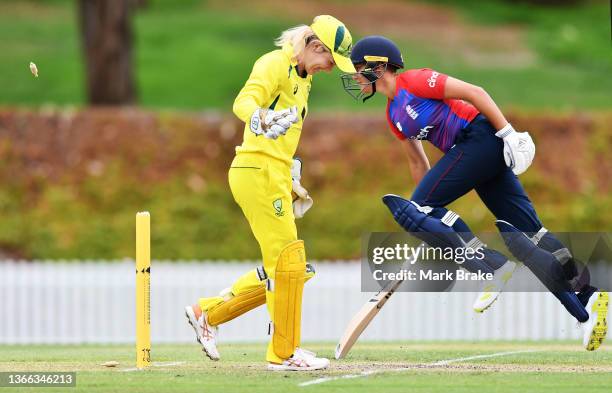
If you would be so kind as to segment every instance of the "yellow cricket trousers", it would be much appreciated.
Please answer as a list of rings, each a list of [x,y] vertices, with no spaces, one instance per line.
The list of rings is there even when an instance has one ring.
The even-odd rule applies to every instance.
[[[250,271],[238,278],[229,291],[215,297],[198,299],[201,308],[208,313],[210,323],[214,325],[228,321],[255,307],[261,305],[265,299],[272,322],[273,320],[274,293],[262,290],[266,285],[264,274],[273,279],[280,254],[287,245],[298,240],[291,195],[292,185],[290,167],[283,162],[259,153],[238,153],[232,163],[228,175],[230,187],[234,198],[242,210],[260,247],[265,273],[258,268]],[[270,362],[281,363],[283,359],[277,356],[270,340],[266,358]],[[228,299],[241,299],[239,304],[231,304]],[[301,311],[301,295],[298,306]]]

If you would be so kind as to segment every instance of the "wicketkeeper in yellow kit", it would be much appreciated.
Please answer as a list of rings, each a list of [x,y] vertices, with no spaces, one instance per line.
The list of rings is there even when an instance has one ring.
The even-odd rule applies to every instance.
[[[300,137],[303,123],[308,111],[307,103],[311,87],[312,75],[322,71],[330,72],[336,64],[343,72],[356,72],[349,58],[352,41],[351,35],[343,23],[329,15],[316,16],[311,26],[302,25],[284,31],[275,43],[280,49],[267,53],[257,60],[247,81],[235,100],[233,111],[245,123],[243,143],[238,147],[228,175],[232,194],[246,217],[261,249],[263,265],[241,276],[233,285],[214,297],[201,298],[196,305],[186,307],[186,316],[196,333],[198,341],[209,358],[217,361],[220,357],[216,345],[217,326],[265,303],[271,319],[269,330],[271,337],[266,356],[269,370],[313,370],[327,368],[330,361],[300,347],[301,307],[304,282],[314,275],[314,270],[306,261],[304,242],[298,238],[294,219],[302,216],[313,203],[307,192],[300,184],[301,162],[293,159]],[[295,202],[291,191],[296,194]]]

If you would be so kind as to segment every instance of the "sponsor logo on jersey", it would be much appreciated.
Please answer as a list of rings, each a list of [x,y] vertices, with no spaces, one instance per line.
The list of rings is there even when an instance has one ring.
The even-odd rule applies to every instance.
[[[419,134],[415,136],[411,136],[410,139],[423,140],[425,140],[426,139],[431,128],[435,127],[431,125],[428,125],[427,127],[421,128]]]
[[[432,125],[428,125],[427,127],[421,128],[419,134],[417,135],[417,139],[420,140],[426,139],[428,135],[430,129],[434,127]]]
[[[438,75],[439,77],[439,73],[435,71],[433,71],[431,77],[427,79],[428,84],[431,88],[435,87],[437,80]]]
[[[407,105],[406,107],[406,111],[408,115],[409,115],[412,120],[416,120],[419,115],[410,105]]]

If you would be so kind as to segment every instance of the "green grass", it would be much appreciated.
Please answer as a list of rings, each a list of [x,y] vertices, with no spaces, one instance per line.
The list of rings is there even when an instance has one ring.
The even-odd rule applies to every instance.
[[[593,353],[584,352],[575,342],[487,342],[469,343],[450,342],[358,343],[346,360],[333,361],[330,370],[302,373],[274,373],[265,371],[263,356],[265,348],[263,344],[221,345],[222,360],[215,363],[203,358],[196,345],[153,345],[154,366],[145,371],[120,372],[134,366],[134,349],[133,345],[85,346],[0,346],[0,371],[77,371],[77,387],[69,391],[104,392],[280,392],[290,391],[321,392],[355,391],[360,392],[403,392],[408,391],[431,392],[572,392],[576,391],[607,392],[612,381],[612,352],[606,346]],[[434,367],[433,362],[458,358],[531,349],[531,352],[474,360],[462,361]],[[358,374],[363,371],[375,371],[371,376],[356,378],[342,378],[321,384],[299,387],[298,384],[318,378]],[[332,357],[334,343],[308,345],[322,356]],[[105,368],[99,364],[111,360],[119,361],[118,368]],[[168,362],[184,362],[178,365],[168,366]],[[38,391],[34,388],[24,388],[19,391]],[[407,368],[401,371],[382,371],[399,368]]]
[[[528,34],[528,42],[532,48],[536,49],[543,60],[551,64],[556,62],[560,65],[580,66],[590,70],[609,70],[612,66],[612,54],[610,44],[610,9],[609,2],[605,0],[582,0],[573,5],[555,7],[538,5],[527,1],[489,0],[480,3],[478,7],[469,6],[474,3],[469,0],[436,0],[431,3],[452,6],[462,14],[469,22],[490,25],[512,25],[526,27]]]
[[[610,41],[610,7],[608,1],[598,0],[577,1],[577,5],[554,7],[537,5],[527,1],[490,0],[479,2],[477,7],[471,0],[435,0],[428,3],[450,6],[459,13],[467,23],[488,26],[510,26],[522,28],[525,33],[524,43],[536,54],[536,63],[522,68],[512,69],[467,66],[460,63],[453,67],[454,75],[485,87],[498,103],[525,108],[548,108],[559,111],[581,108],[609,109],[612,104],[612,78],[606,77],[612,69],[612,49]],[[453,65],[452,58],[449,64],[448,58],[442,60],[437,68],[444,69],[446,64]]]
[[[607,109],[611,104],[612,79],[608,77],[612,64],[609,37],[609,15],[605,2],[588,2],[582,6],[554,8],[497,1],[481,2],[476,8],[467,0],[445,2],[447,6],[456,11],[474,25],[518,25],[526,31],[524,43],[536,55],[535,63],[516,68],[488,64],[468,64],[444,48],[425,41],[410,40],[408,35],[391,34],[400,44],[409,68],[429,66],[485,87],[501,105],[522,108],[568,110],[578,108]],[[138,11],[135,18],[136,47],[135,62],[141,104],[148,107],[190,109],[213,108],[228,112],[235,96],[247,77],[255,59],[272,48],[272,41],[284,28],[307,21],[244,7],[232,7],[230,12],[202,1],[177,2],[166,0],[152,0],[146,9]],[[46,1],[24,1],[8,0],[0,4],[0,104],[39,105],[50,103],[65,105],[82,105],[84,101],[84,71],[82,63],[75,2],[66,0]],[[376,110],[384,100],[375,98],[379,105],[360,105],[343,92],[337,72],[316,76],[311,97],[311,108],[316,111],[345,110]],[[36,61],[40,70],[40,77],[34,80],[26,68],[30,61]],[[353,35],[358,38],[364,35],[356,28]],[[337,6],[354,7],[341,0]],[[388,34],[382,24],[380,34]]]

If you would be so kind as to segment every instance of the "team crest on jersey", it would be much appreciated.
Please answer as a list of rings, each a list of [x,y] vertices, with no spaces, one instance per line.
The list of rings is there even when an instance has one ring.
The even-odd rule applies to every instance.
[[[408,115],[409,115],[412,120],[416,120],[419,115],[419,113],[414,110],[410,105],[407,105],[406,107],[406,111]]]
[[[279,199],[274,200],[272,204],[275,210],[275,215],[278,217],[280,217],[284,215],[284,213],[282,205],[282,199],[279,198]]]

